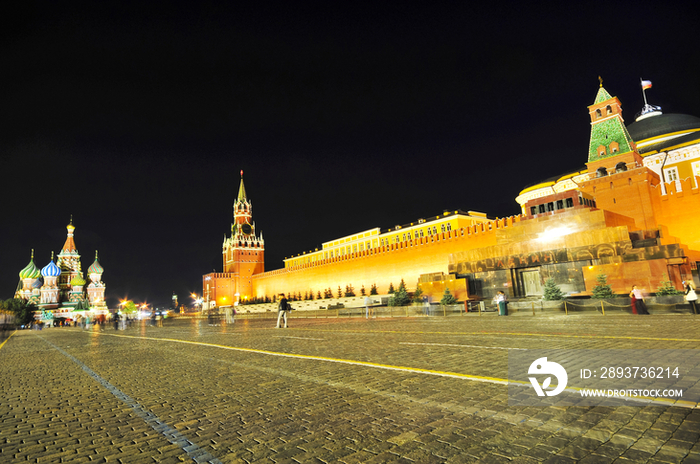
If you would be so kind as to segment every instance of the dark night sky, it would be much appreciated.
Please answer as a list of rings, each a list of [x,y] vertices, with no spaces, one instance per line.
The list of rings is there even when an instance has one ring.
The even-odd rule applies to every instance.
[[[0,264],[0,298],[10,298],[33,247],[40,268],[62,247],[70,215],[74,216],[75,238],[85,271],[98,248],[111,305],[123,297],[167,306],[173,291],[188,305],[190,292],[201,292],[201,275],[221,267],[221,243],[231,221],[242,168],[257,227],[265,236],[267,270],[281,268],[282,258],[318,247],[325,241],[374,227],[389,227],[455,209],[482,211],[500,217],[520,213],[514,198],[526,185],[585,166],[590,122],[586,107],[594,102],[600,74],[608,91],[621,99],[628,124],[643,105],[639,77],[654,81],[647,98],[666,112],[700,115],[700,57],[696,16],[689,8],[691,2],[600,2],[585,6],[569,2],[397,3],[375,2],[249,2],[138,2],[48,3],[16,2],[15,9],[3,11],[0,33],[1,124],[0,133],[0,241],[4,250]]]

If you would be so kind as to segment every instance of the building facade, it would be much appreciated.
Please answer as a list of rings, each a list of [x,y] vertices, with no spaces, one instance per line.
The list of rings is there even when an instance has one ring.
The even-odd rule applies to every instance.
[[[670,281],[679,289],[682,281],[694,277],[700,257],[700,118],[684,115],[664,115],[660,108],[646,105],[630,126],[624,124],[621,102],[601,85],[588,111],[592,123],[586,168],[525,188],[516,199],[522,214],[508,218],[490,219],[483,213],[454,211],[384,230],[375,228],[323,243],[322,248],[285,259],[283,269],[265,272],[262,236],[256,238],[250,203],[246,198],[242,180],[234,211],[233,235],[224,241],[224,272],[205,275],[203,293],[219,306],[241,301],[269,299],[280,293],[318,296],[328,289],[337,294],[337,289],[376,287],[380,294],[404,280],[410,292],[420,287],[423,292],[436,298],[448,287],[460,298],[489,298],[502,289],[512,297],[541,297],[545,280],[551,277],[567,294],[590,295],[599,274],[605,274],[616,293],[628,293],[633,284],[653,293],[663,281]]]
[[[55,317],[63,317],[70,318],[78,312],[91,311],[103,312],[107,310],[105,299],[105,285],[101,279],[104,271],[98,260],[97,251],[93,263],[87,271],[91,283],[86,287],[87,282],[83,276],[80,258],[74,239],[75,228],[72,219],[67,227],[67,237],[55,263],[53,252],[49,263],[40,270],[34,263],[34,251],[32,250],[30,262],[19,274],[20,280],[15,296],[37,306],[43,313]]]

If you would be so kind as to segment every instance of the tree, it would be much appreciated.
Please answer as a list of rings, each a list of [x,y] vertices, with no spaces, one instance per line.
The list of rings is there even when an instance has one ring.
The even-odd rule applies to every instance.
[[[342,290],[340,286],[338,286],[338,294],[337,292],[338,298],[341,298],[343,295]]]
[[[370,295],[378,295],[378,293],[377,289],[376,284],[372,284],[370,291]]]
[[[317,300],[323,299],[322,298],[322,296],[320,290],[319,290],[317,294]]]
[[[566,296],[556,284],[554,278],[548,278],[545,282],[543,299],[547,301],[557,301],[562,299]]]
[[[122,313],[127,314],[125,315],[130,315],[136,312],[137,308],[135,304],[132,300],[126,300],[128,301],[122,303]]]
[[[607,284],[607,276],[604,274],[599,274],[596,279],[597,279],[597,285],[593,289],[593,298],[600,299],[610,298],[614,297],[614,293],[612,291],[611,286]]]
[[[34,318],[34,312],[39,309],[33,304],[28,304],[25,300],[12,298],[4,301],[0,301],[0,308],[10,312],[14,314],[18,324],[25,325],[30,323]]]
[[[671,281],[662,281],[660,286],[655,293],[656,293],[656,296],[667,296],[683,294],[683,292],[676,289],[673,285]]]
[[[361,293],[361,296],[366,296],[366,290],[364,286],[365,285],[362,285],[360,293]]]
[[[388,291],[388,294],[394,294],[395,292],[395,290],[393,286],[393,283],[390,283]]]
[[[398,290],[394,294],[388,301],[389,306],[405,306],[409,304],[411,300],[407,292],[403,279],[402,280]]]
[[[355,297],[354,288],[351,284],[348,284],[346,287],[345,296],[348,297]]]
[[[454,296],[450,292],[449,288],[445,288],[445,291],[441,300],[440,299],[440,304],[443,305],[453,305],[458,303],[458,302]]]
[[[422,297],[423,293],[422,289],[419,284],[416,288],[416,290],[413,294],[413,299],[412,297],[413,302],[419,303],[422,302]]]

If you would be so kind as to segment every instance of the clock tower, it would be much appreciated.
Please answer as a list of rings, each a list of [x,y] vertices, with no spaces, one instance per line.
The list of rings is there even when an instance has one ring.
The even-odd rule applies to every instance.
[[[264,241],[262,237],[262,233],[258,236],[252,216],[252,205],[246,194],[243,178],[243,171],[241,171],[241,179],[238,194],[233,206],[233,214],[234,220],[231,226],[231,237],[224,237],[222,250],[223,258],[223,273],[230,273],[233,285],[234,301],[244,301],[252,298],[252,275],[264,272]]]

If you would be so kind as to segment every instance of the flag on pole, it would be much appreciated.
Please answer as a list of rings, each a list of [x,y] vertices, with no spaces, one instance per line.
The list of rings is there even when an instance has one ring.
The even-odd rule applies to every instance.
[[[652,82],[648,80],[643,80],[641,81],[642,89],[644,90],[648,89],[652,87]]]

